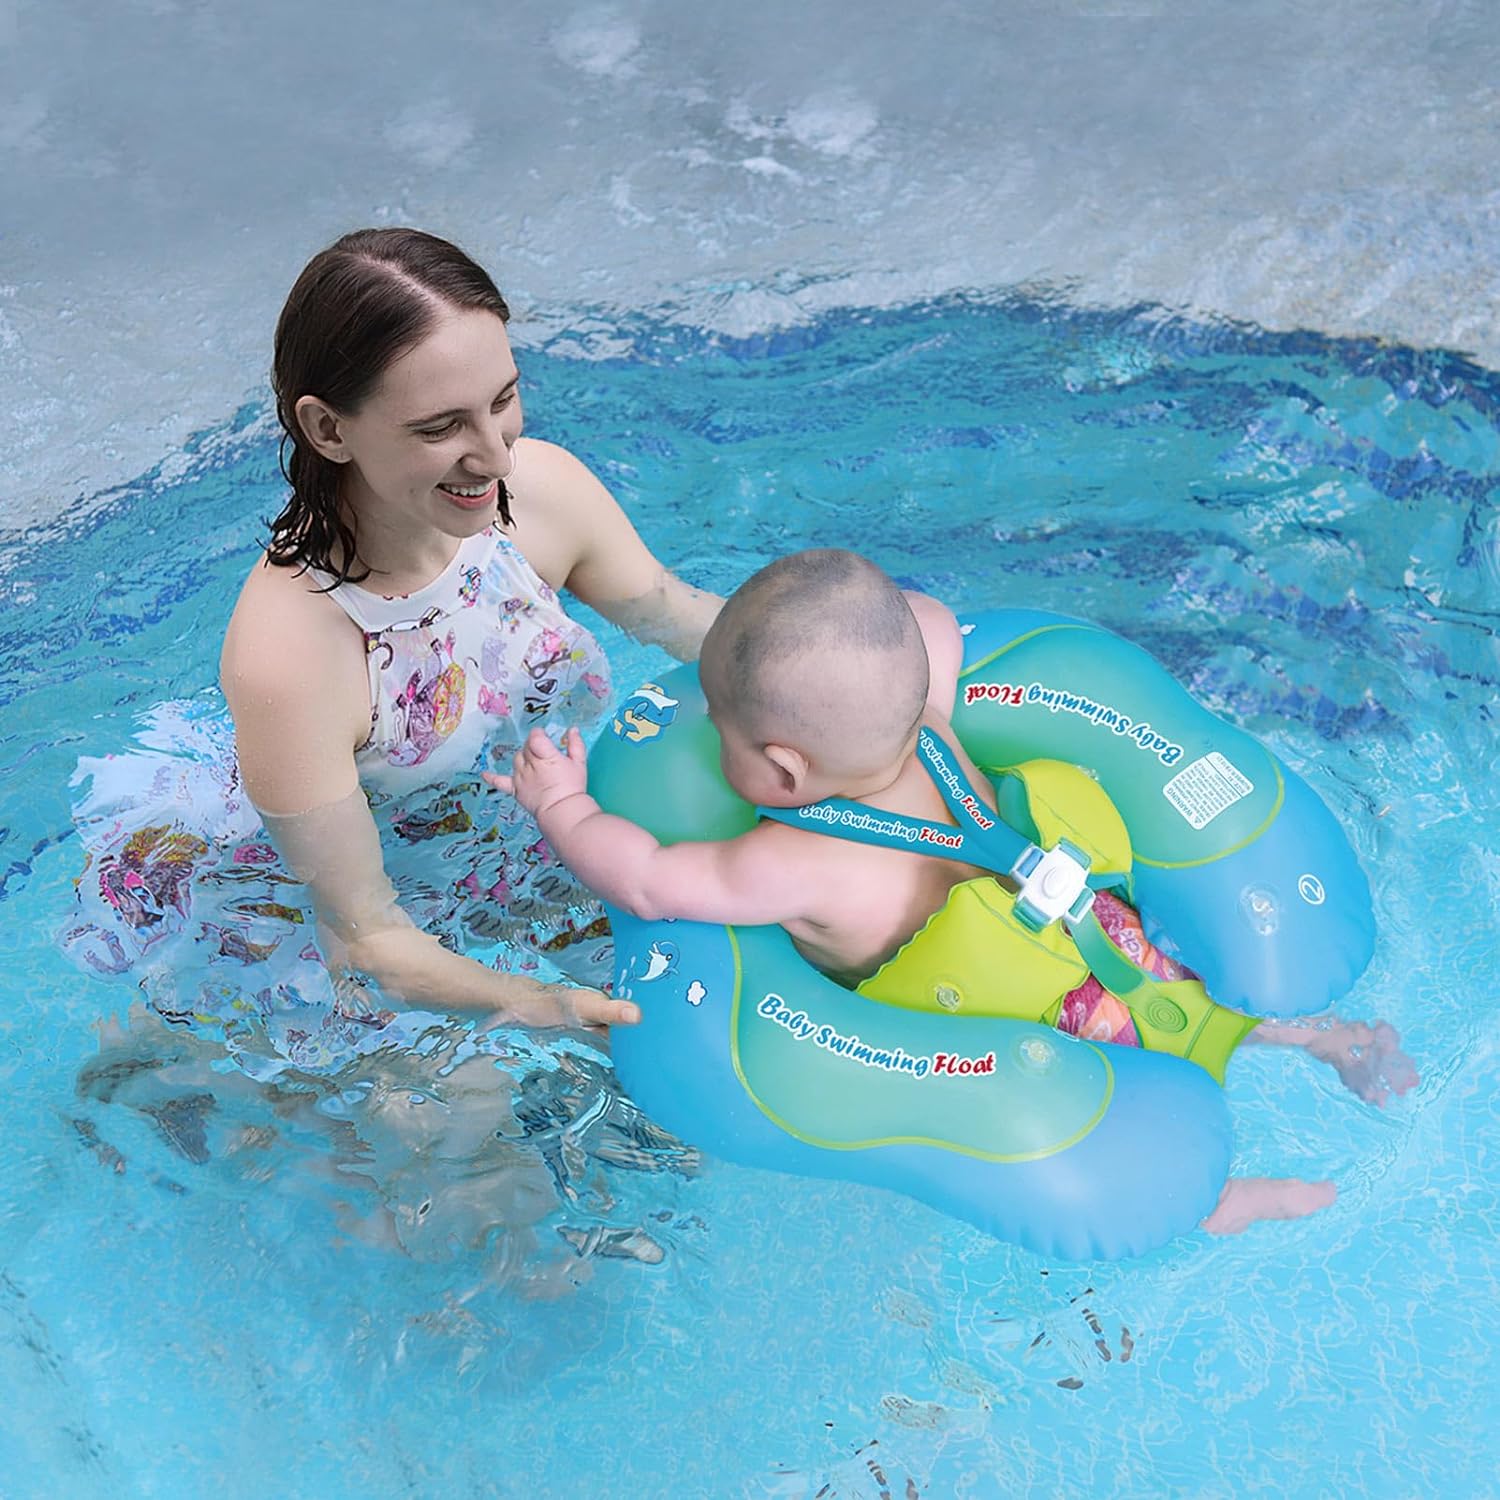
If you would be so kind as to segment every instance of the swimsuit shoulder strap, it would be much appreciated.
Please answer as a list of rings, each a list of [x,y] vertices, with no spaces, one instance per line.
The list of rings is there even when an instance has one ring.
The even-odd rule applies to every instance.
[[[493,527],[462,540],[452,559],[435,579],[409,594],[385,595],[348,582],[339,583],[331,574],[309,567],[308,573],[367,635],[414,629],[451,615],[461,608],[474,581],[482,577],[501,540]]]

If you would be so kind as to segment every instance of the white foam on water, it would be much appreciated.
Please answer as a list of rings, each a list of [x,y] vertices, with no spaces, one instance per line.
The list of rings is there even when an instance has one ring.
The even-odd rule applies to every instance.
[[[635,57],[641,46],[640,31],[636,25],[608,7],[581,11],[563,24],[553,35],[553,47],[562,62],[586,74],[598,77],[628,78],[636,72]]]
[[[408,105],[384,129],[385,140],[396,152],[409,156],[418,166],[433,169],[447,167],[474,138],[474,128],[466,118],[449,104],[425,103]]]
[[[48,517],[151,464],[264,388],[271,332],[283,295],[310,252],[357,224],[415,222],[455,237],[489,266],[518,309],[518,341],[593,324],[639,308],[737,334],[802,321],[834,305],[887,304],[961,288],[1060,287],[1080,305],[1159,304],[1172,311],[1458,348],[1500,365],[1500,189],[1494,175],[1500,40],[1483,0],[1378,8],[1358,0],[1184,6],[1135,0],[985,6],[938,0],[918,13],[897,0],[765,0],[753,7],[636,0],[605,6],[522,0],[502,8],[370,0],[357,13],[282,1],[0,0],[0,368],[7,390],[0,426],[7,476],[0,526]]]

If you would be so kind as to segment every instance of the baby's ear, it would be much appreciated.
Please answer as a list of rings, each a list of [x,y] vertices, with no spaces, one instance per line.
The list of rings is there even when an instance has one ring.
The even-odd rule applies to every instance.
[[[800,794],[807,780],[809,769],[808,760],[800,751],[792,747],[776,744],[767,744],[762,752],[774,767],[779,790],[788,798],[789,805],[797,805]]]

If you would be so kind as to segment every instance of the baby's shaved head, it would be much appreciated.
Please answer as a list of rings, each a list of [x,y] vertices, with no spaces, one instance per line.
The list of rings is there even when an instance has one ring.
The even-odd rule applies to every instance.
[[[862,769],[880,766],[900,753],[920,720],[928,692],[928,657],[918,624],[896,584],[874,564],[850,551],[817,548],[777,560],[753,575],[730,597],[703,642],[699,674],[716,715],[731,715],[738,727],[757,742],[791,744],[825,763]]]

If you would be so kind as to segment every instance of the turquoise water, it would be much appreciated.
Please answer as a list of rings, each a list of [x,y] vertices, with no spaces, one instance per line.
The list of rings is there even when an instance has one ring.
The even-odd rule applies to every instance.
[[[443,1162],[449,1244],[381,1229],[403,1199],[395,1158],[379,1192],[328,1114],[195,1069],[188,1054],[146,1091],[124,1074],[74,1085],[99,1046],[94,1023],[129,1004],[129,986],[78,973],[54,949],[80,862],[66,784],[77,756],[128,749],[137,713],[161,699],[212,691],[219,634],[281,488],[263,411],[248,409],[77,519],[2,540],[0,927],[7,1001],[0,1016],[0,1380],[0,1494],[653,1496],[1416,1495],[1494,1492],[1499,1118],[1493,997],[1497,990],[1500,376],[1443,355],[1007,300],[951,299],[734,342],[668,324],[584,319],[611,358],[580,358],[576,338],[522,353],[532,432],[572,446],[602,473],[657,553],[693,581],[724,591],[773,554],[808,544],[856,545],[908,583],[972,608],[1021,602],[1093,617],[1151,648],[1207,703],[1263,736],[1339,813],[1371,876],[1381,933],[1374,963],[1343,1009],[1395,1023],[1424,1074],[1416,1092],[1382,1112],[1356,1101],[1325,1068],[1264,1049],[1240,1055],[1228,1077],[1241,1171],[1335,1178],[1341,1199],[1327,1214],[1227,1241],[1188,1238],[1139,1263],[1055,1267],[892,1195],[705,1164],[641,1172],[603,1150],[594,1119],[610,1093],[604,1069],[587,1062],[504,1154]],[[601,628],[623,690],[660,660]],[[657,1266],[622,1252],[639,1230],[666,1252]],[[393,1087],[415,1087],[425,1065],[391,1060]]]

